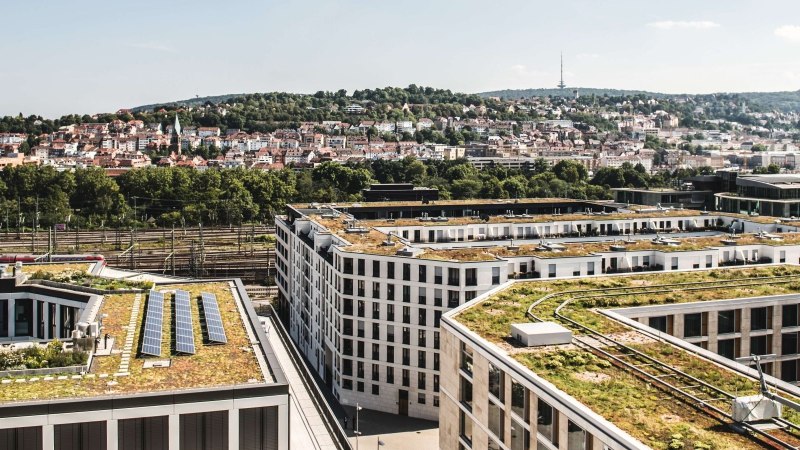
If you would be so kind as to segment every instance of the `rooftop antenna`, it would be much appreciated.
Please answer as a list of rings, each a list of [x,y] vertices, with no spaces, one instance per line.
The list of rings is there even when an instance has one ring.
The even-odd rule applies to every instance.
[[[564,89],[566,88],[566,84],[564,83],[563,72],[563,51],[560,55],[560,81],[557,87],[560,89]]]

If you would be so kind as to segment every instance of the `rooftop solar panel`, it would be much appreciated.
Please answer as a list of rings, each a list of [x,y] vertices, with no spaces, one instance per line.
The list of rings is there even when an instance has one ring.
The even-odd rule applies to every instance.
[[[175,321],[176,325],[175,334],[176,338],[175,349],[177,353],[191,354],[195,353],[194,337],[190,301],[190,295],[188,291],[178,290],[175,293]]]
[[[163,294],[157,291],[151,290],[149,294],[145,318],[141,353],[146,355],[157,356],[161,356],[161,349],[163,322]]]
[[[227,343],[227,339],[222,321],[221,316],[215,294],[209,293],[201,293],[204,314],[209,341],[212,343]]]

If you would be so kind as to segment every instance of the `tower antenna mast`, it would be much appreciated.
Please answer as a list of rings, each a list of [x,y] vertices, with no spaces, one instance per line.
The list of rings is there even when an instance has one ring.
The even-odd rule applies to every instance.
[[[562,89],[566,88],[566,84],[564,83],[563,72],[563,52],[561,53],[560,62],[560,81],[558,85],[558,89]]]

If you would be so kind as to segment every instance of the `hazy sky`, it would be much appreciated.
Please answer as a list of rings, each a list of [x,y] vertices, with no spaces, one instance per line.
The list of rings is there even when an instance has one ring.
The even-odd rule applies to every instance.
[[[559,52],[564,51],[565,81],[570,86],[639,89],[675,93],[800,90],[800,0],[676,0],[657,2],[596,0],[514,1],[435,0],[390,2],[384,0],[304,1],[240,0],[185,0],[120,2],[115,0],[1,0],[0,11],[0,114],[40,114],[50,118],[67,113],[90,113],[206,95],[273,91],[312,92],[319,90],[358,89],[415,84],[472,92],[510,88],[553,87],[557,84]]]

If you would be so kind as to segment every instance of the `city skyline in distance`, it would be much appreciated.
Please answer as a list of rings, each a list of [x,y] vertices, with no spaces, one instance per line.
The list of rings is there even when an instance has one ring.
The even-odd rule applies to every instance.
[[[800,46],[800,5],[793,1],[770,2],[770,16],[764,18],[764,6],[744,1],[699,3],[680,0],[660,8],[643,10],[628,0],[605,4],[574,0],[557,5],[538,6],[519,1],[496,7],[466,0],[456,8],[442,2],[410,2],[402,9],[352,0],[338,3],[266,4],[249,0],[228,5],[208,1],[171,5],[146,1],[135,8],[86,0],[82,9],[56,3],[44,10],[22,2],[0,6],[7,24],[0,33],[9,64],[0,69],[0,115],[39,114],[51,118],[70,113],[97,113],[200,96],[273,91],[312,93],[319,90],[358,89],[415,84],[472,93],[511,89],[551,88],[559,81],[559,54],[564,54],[564,81],[567,86],[641,90],[670,94],[689,93],[797,91],[800,87],[800,61],[793,57]]]

